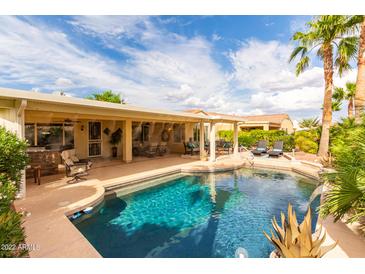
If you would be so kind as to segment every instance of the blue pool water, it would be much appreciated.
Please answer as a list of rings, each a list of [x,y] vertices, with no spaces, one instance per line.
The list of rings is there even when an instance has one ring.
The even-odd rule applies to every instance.
[[[165,183],[124,196],[108,198],[97,208],[92,215],[86,215],[74,222],[75,225],[99,252],[104,257],[178,257],[187,258],[234,257],[237,248],[244,248],[248,256],[256,258],[268,257],[273,248],[263,234],[264,230],[268,232],[271,228],[271,220],[273,216],[279,217],[281,210],[286,212],[288,203],[292,204],[301,222],[306,211],[309,197],[315,188],[315,184],[308,179],[290,174],[273,171],[261,170],[242,169],[236,171],[212,174],[187,175],[179,178],[171,179]],[[312,208],[315,212],[319,202],[317,198],[312,204]],[[313,227],[315,225],[317,217],[314,213]]]

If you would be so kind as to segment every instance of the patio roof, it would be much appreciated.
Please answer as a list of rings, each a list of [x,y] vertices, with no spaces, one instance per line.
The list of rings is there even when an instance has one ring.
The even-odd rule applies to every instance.
[[[104,102],[74,97],[65,96],[29,91],[5,88],[0,88],[0,99],[21,100],[28,100],[28,105],[27,109],[33,109],[41,111],[44,110],[36,103],[71,107],[74,109],[85,108],[97,110],[103,110],[107,113],[111,113],[115,116],[119,116],[124,117],[126,113],[137,116],[152,115],[158,119],[171,118],[188,122],[210,121],[223,122],[241,122],[245,120],[240,117],[223,116],[189,113],[181,111],[174,111],[157,109],[153,109],[129,105],[130,104],[120,104]],[[46,111],[53,111],[49,109],[43,109]],[[33,108],[29,102],[34,104]],[[69,112],[73,112],[69,109],[68,107]]]

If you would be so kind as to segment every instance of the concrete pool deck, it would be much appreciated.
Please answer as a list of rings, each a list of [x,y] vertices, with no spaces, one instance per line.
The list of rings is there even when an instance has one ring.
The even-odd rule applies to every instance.
[[[135,185],[144,180],[181,172],[207,172],[231,170],[242,167],[261,168],[272,168],[280,170],[293,171],[314,179],[318,178],[319,167],[310,163],[292,160],[281,157],[277,160],[259,156],[249,161],[246,157],[236,158],[223,157],[214,163],[184,158],[174,155],[166,157],[135,162],[127,164],[112,161],[104,166],[100,165],[95,167],[91,170],[87,180],[76,184],[67,184],[67,179],[62,175],[50,176],[42,178],[42,185],[36,185],[31,182],[27,183],[27,198],[15,202],[16,209],[27,213],[24,223],[27,244],[32,244],[39,248],[30,252],[30,257],[46,257],[73,258],[86,257],[97,258],[101,256],[87,240],[69,220],[68,216],[89,206],[97,204],[103,200],[106,190],[128,186]],[[339,244],[333,251],[329,253],[327,257],[365,257],[365,239],[353,233],[346,225],[339,223],[334,224],[327,219],[322,223],[328,232],[327,243],[333,242],[332,238],[339,240]]]

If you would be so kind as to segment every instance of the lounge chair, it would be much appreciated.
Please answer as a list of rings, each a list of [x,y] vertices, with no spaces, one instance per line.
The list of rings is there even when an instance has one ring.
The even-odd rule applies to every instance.
[[[284,142],[282,141],[275,141],[274,145],[272,150],[268,152],[270,158],[270,156],[278,157],[283,154],[283,148]]]
[[[255,155],[262,155],[263,153],[267,153],[267,141],[265,140],[260,140],[257,145],[256,149],[252,150],[251,152]]]

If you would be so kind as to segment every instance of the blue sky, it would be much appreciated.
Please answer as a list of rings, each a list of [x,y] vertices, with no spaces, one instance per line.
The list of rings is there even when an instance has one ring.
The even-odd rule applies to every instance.
[[[320,116],[323,93],[323,73],[320,61],[314,61],[307,71],[299,77],[294,76],[294,64],[288,64],[288,58],[294,45],[290,38],[293,33],[304,28],[310,16],[128,16],[36,16],[20,17],[0,16],[0,86],[52,93],[61,90],[72,96],[84,97],[94,92],[110,89],[123,95],[129,104],[157,108],[180,110],[196,108],[219,112],[245,115],[271,113],[289,113],[293,119],[299,120],[304,117]],[[335,76],[335,84],[341,86],[348,80],[354,80],[356,75],[352,70],[341,79]],[[336,117],[345,113],[341,111]]]

